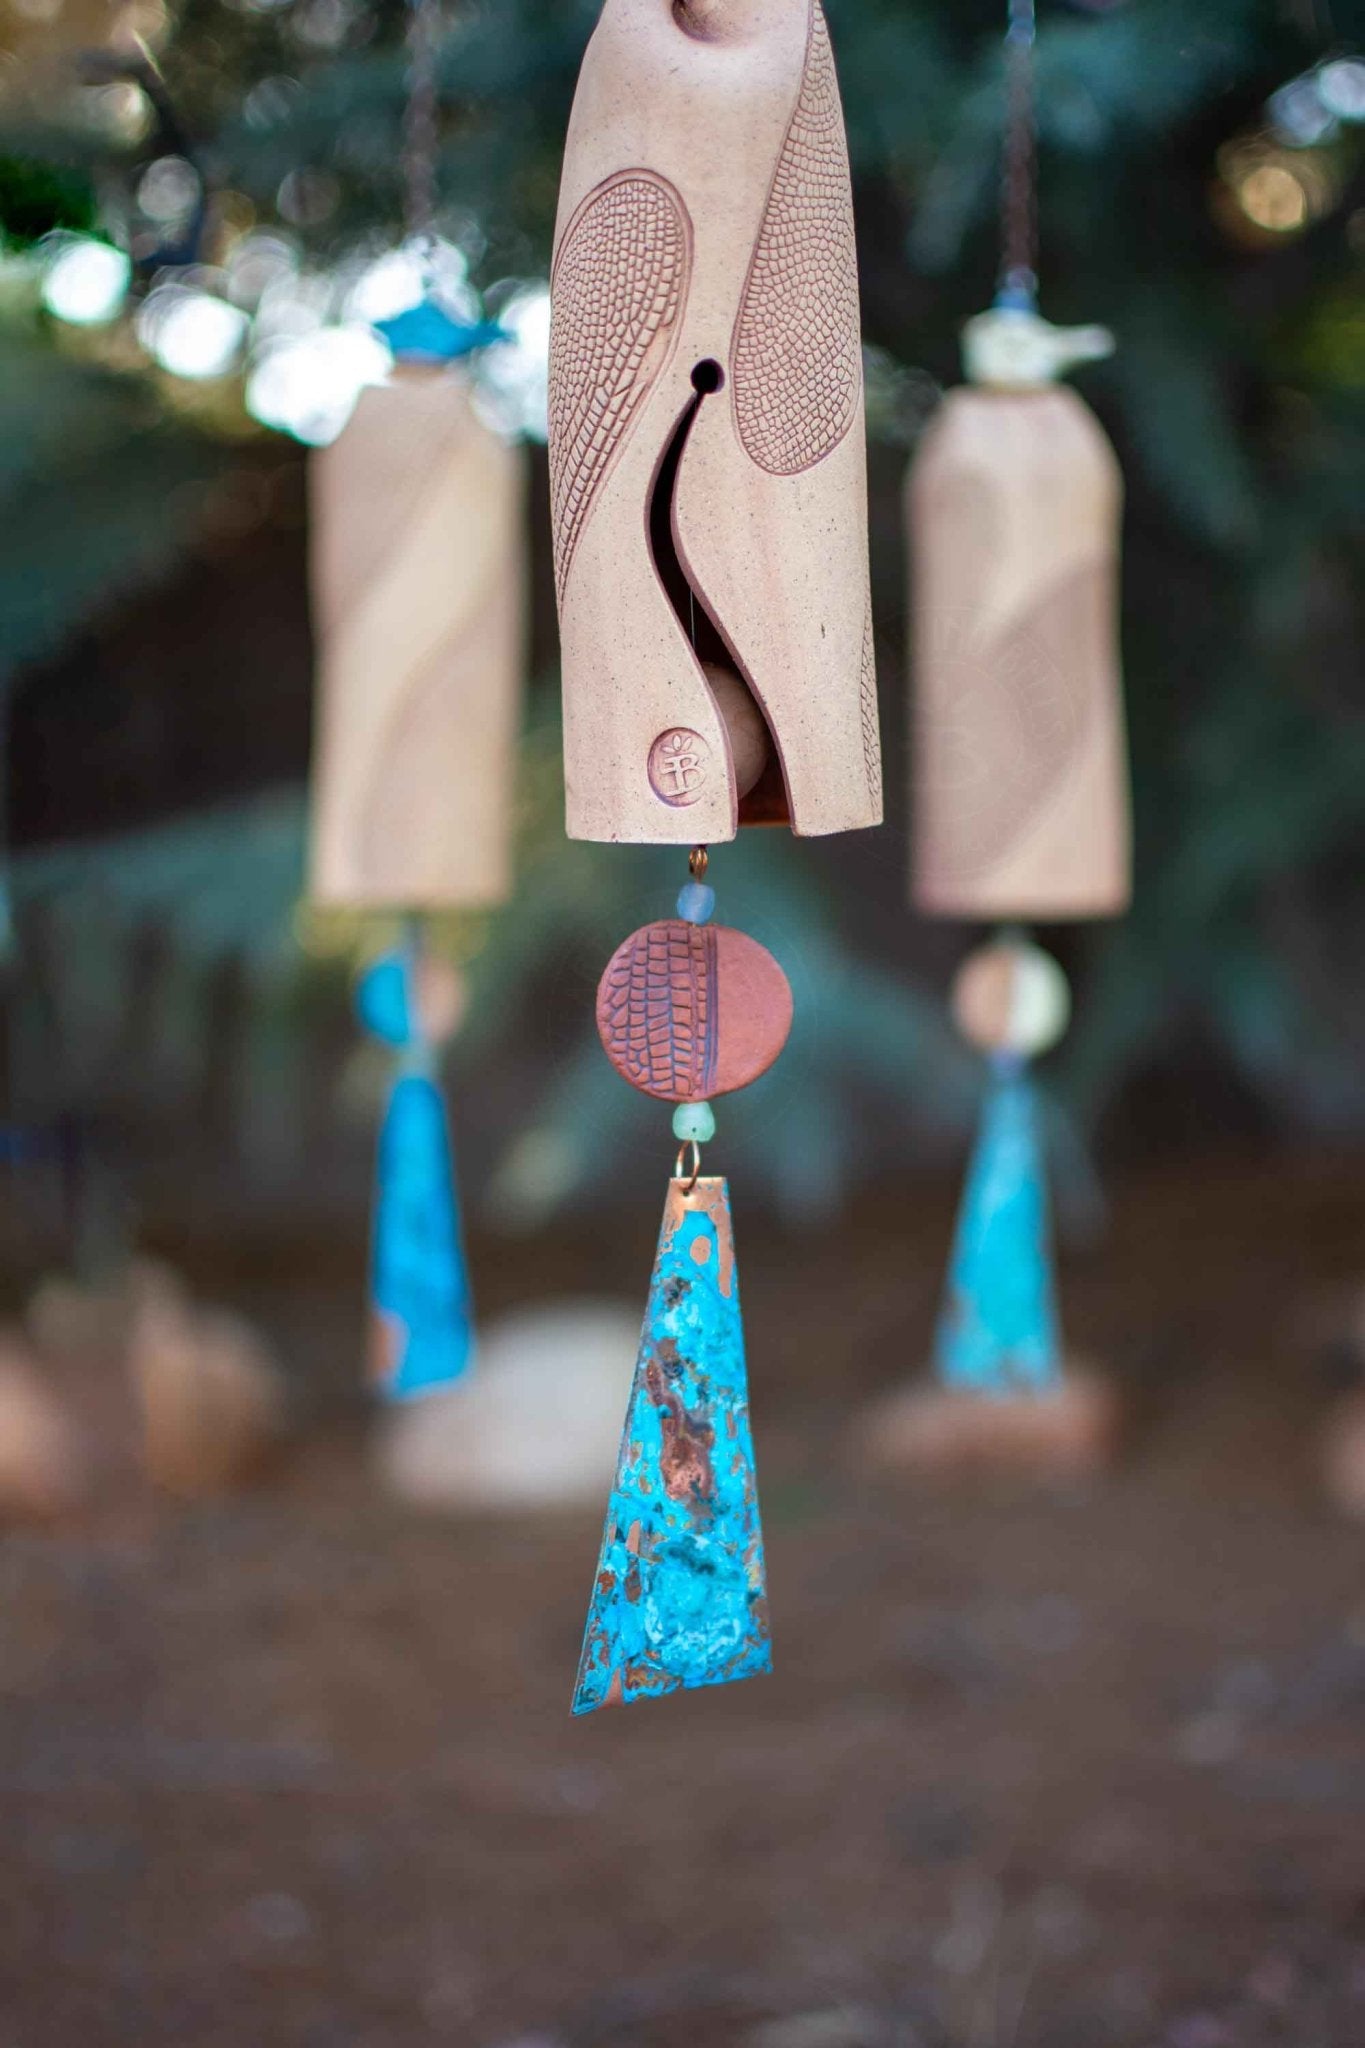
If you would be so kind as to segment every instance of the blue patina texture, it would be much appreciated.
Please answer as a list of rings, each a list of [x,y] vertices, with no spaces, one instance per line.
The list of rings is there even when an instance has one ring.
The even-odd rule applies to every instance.
[[[755,1676],[771,1669],[763,1548],[749,1417],[743,1334],[726,1182],[708,1176],[687,1192],[681,1180],[670,1185],[573,1701],[576,1715],[617,1702]]]
[[[494,321],[467,321],[451,314],[435,298],[429,297],[397,314],[372,323],[401,363],[446,363],[512,338],[509,332]]]
[[[1039,1142],[1035,1092],[1025,1067],[1004,1057],[995,1063],[959,1215],[945,1301],[936,1337],[935,1362],[940,1379],[949,1386],[987,1393],[1012,1393],[1024,1389],[1048,1390],[1059,1384],[1061,1360],[1052,1271],[1044,1162]]]
[[[473,1342],[471,1306],[444,1103],[438,1086],[424,1073],[408,1071],[396,1080],[380,1135],[372,1242],[371,1287],[376,1329],[375,1377],[381,1391],[398,1400],[421,1394],[460,1378],[470,1364]]]
[[[366,1030],[386,1044],[409,1049],[415,1042],[416,1034],[409,987],[412,963],[409,954],[396,951],[373,962],[360,978],[356,991],[356,1008],[359,1019]]]
[[[355,992],[360,1021],[375,1037],[400,1051],[400,1065],[379,1137],[371,1249],[372,1344],[371,1377],[380,1392],[393,1399],[405,1399],[448,1385],[462,1376],[470,1364],[473,1345],[471,1306],[444,1100],[431,1071],[432,1055],[423,1038],[419,1006],[413,998],[419,942],[415,933],[408,944],[370,964]]]

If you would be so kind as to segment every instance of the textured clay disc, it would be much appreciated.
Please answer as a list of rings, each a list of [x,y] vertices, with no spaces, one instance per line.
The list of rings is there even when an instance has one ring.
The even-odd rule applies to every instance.
[[[793,1010],[791,991],[782,969],[765,948],[743,933],[727,927],[670,920],[649,924],[633,933],[611,957],[598,989],[597,1024],[607,1055],[620,1075],[643,1093],[674,1102],[698,1101],[739,1089],[764,1074],[780,1054],[790,1031]]]

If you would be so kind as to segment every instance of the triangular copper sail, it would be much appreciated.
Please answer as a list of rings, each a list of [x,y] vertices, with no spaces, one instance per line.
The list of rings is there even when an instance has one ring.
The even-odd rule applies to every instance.
[[[445,1104],[437,1084],[425,1073],[408,1071],[396,1079],[379,1140],[371,1258],[373,1334],[372,1378],[389,1399],[407,1399],[453,1383],[470,1367],[473,1345],[473,1321]]]
[[[945,1385],[985,1394],[1055,1391],[1061,1380],[1061,1348],[1055,1307],[1046,1183],[1033,1084],[1023,1063],[1001,1055],[996,1060],[959,1214],[945,1303],[936,1338],[936,1368]]]
[[[758,1675],[771,1669],[764,1560],[748,1404],[744,1345],[727,1184],[721,1177],[671,1181],[582,1651],[572,1711],[579,1715],[605,1705]]]

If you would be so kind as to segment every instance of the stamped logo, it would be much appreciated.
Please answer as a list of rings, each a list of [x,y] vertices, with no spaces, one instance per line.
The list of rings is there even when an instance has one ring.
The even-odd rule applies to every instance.
[[[656,796],[671,807],[685,807],[699,800],[706,782],[710,763],[710,750],[705,740],[694,731],[684,728],[668,729],[656,739],[651,748],[648,763],[649,780]]]

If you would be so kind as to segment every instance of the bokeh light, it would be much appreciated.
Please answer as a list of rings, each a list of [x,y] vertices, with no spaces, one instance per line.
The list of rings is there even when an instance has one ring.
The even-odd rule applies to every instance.
[[[385,344],[366,327],[351,325],[320,328],[309,334],[268,343],[259,353],[247,380],[246,406],[254,418],[309,445],[322,446],[333,440],[347,422],[363,387],[384,381],[393,360]]]
[[[170,11],[164,0],[126,0],[118,9],[111,27],[109,39],[112,47],[133,51],[140,46],[154,51],[165,41],[171,26]]]
[[[1330,137],[1337,125],[1335,116],[1324,103],[1316,76],[1308,75],[1293,80],[1274,94],[1268,104],[1268,112],[1277,133],[1292,146],[1311,146]]]
[[[1255,225],[1276,233],[1292,232],[1305,224],[1309,214],[1308,196],[1303,183],[1293,170],[1281,163],[1267,163],[1250,170],[1239,182],[1235,190],[1242,210]]]
[[[290,31],[300,41],[310,48],[331,50],[338,48],[346,39],[356,21],[357,9],[352,0],[304,0],[304,4],[293,7],[289,23]]]
[[[1317,90],[1323,105],[1339,119],[1356,122],[1365,120],[1365,59],[1358,57],[1343,57],[1324,65],[1317,75]]]
[[[63,234],[49,237],[44,247],[51,252],[42,278],[41,299],[47,310],[61,321],[80,326],[101,326],[116,318],[125,301],[131,274],[130,260],[123,251],[95,238]]]
[[[481,415],[500,432],[544,441],[547,434],[548,365],[550,322],[550,296],[547,284],[538,283],[518,289],[498,311],[498,320],[511,339],[487,350],[479,359],[474,399]]]
[[[158,284],[139,310],[136,322],[137,337],[159,365],[173,375],[197,381],[223,377],[234,367],[245,343],[249,322],[242,310],[216,294],[178,283]]]
[[[300,168],[290,171],[280,183],[276,197],[276,204],[281,217],[292,225],[302,227],[319,225],[335,211],[340,201],[341,189],[337,180],[329,173],[313,169]]]
[[[343,320],[368,323],[390,318],[418,304],[428,294],[435,296],[451,317],[474,320],[479,314],[478,299],[468,285],[468,260],[458,245],[439,237],[412,241],[364,260],[342,277],[341,311]]]
[[[151,103],[140,85],[130,80],[80,88],[73,104],[87,129],[111,142],[128,145],[142,140],[152,129],[154,118]]]
[[[234,303],[247,308],[256,308],[274,287],[289,285],[299,272],[299,254],[293,243],[282,235],[266,232],[254,232],[243,236],[233,247],[227,259],[227,293]]]
[[[183,156],[169,155],[156,159],[143,173],[137,185],[137,203],[143,215],[160,223],[172,223],[181,220],[191,212],[199,200],[202,186],[198,172]]]
[[[1278,145],[1266,132],[1242,136],[1223,146],[1217,160],[1225,198],[1221,211],[1226,226],[1236,235],[1241,228],[1243,239],[1296,235],[1331,210],[1340,196],[1340,174],[1331,150]]]

